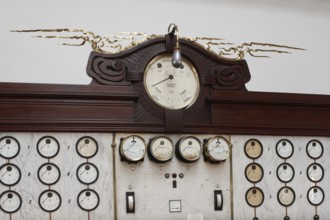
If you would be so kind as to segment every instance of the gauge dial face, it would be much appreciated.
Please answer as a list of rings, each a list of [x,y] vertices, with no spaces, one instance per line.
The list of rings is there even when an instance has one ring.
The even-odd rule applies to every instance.
[[[277,195],[279,203],[284,206],[288,206],[292,205],[295,200],[295,193],[293,189],[291,187],[285,186],[286,187],[282,187],[278,192],[278,195]]]
[[[318,182],[322,180],[324,176],[324,171],[323,167],[319,164],[317,163],[313,163],[309,165],[307,169],[307,176],[310,181],[314,182]]]
[[[47,212],[53,212],[57,210],[61,205],[61,197],[56,191],[52,190],[46,190],[42,192],[39,197],[39,204],[42,209]]]
[[[21,172],[18,166],[17,166],[14,164],[9,163],[2,165],[0,168],[0,183],[4,184],[2,185],[11,186],[16,185],[20,180],[21,176]]]
[[[174,152],[174,147],[172,141],[168,138],[164,136],[161,136],[153,138],[149,146],[149,150],[151,155],[156,161],[163,162],[170,160],[173,156]]]
[[[228,158],[230,150],[229,149],[229,145],[228,141],[224,138],[220,136],[216,136],[216,137],[211,138],[207,143],[204,149],[205,149],[205,155],[212,161],[218,162],[223,161]]]
[[[97,141],[93,138],[89,136],[84,136],[79,139],[76,145],[76,148],[77,152],[81,157],[86,158],[91,158],[96,155],[96,154],[98,150],[98,145]]]
[[[78,204],[80,208],[86,211],[91,211],[96,209],[99,204],[99,195],[94,190],[90,189],[86,189],[82,191],[81,191],[78,196],[77,198]]]
[[[46,185],[52,185],[58,182],[60,178],[61,174],[60,170],[57,165],[56,165],[52,163],[45,163],[39,167],[38,173],[38,177],[41,182]]]
[[[87,185],[94,183],[98,179],[99,173],[97,168],[94,164],[87,162],[80,165],[77,170],[77,177],[80,182]]]
[[[322,143],[317,140],[312,140],[307,144],[306,149],[306,151],[309,157],[313,159],[318,159],[322,156],[323,152],[323,147]]]
[[[198,75],[193,65],[187,60],[183,58],[182,65],[178,68],[173,67],[172,62],[172,55],[161,55],[156,57],[150,62],[146,68],[144,76],[144,85],[147,93],[150,98],[158,105],[164,108],[171,109],[181,109],[190,106],[196,100],[199,93],[200,87]]]
[[[251,139],[246,142],[244,149],[246,156],[250,158],[251,159],[255,159],[259,158],[262,154],[263,150],[263,146],[262,145],[258,140],[254,139]]]
[[[0,209],[5,212],[8,213],[12,213],[17,212],[20,208],[22,204],[22,200],[20,196],[17,192],[10,190],[3,192],[0,196]]]
[[[247,179],[248,180],[252,183],[256,183],[260,181],[263,177],[263,169],[260,164],[256,163],[251,163],[246,167],[245,171],[245,175]]]
[[[184,137],[179,141],[178,146],[178,151],[179,155],[184,161],[191,162],[198,160],[200,157],[202,149],[201,142],[196,137],[190,136],[186,136],[188,137]]]
[[[281,182],[287,183],[291,181],[294,177],[295,171],[294,173],[294,169],[291,164],[287,163],[283,163],[279,165],[277,169],[277,176]]]
[[[323,202],[324,198],[324,192],[321,187],[316,186],[314,186],[310,188],[307,193],[308,200],[312,205],[317,206],[321,204]]]
[[[119,148],[121,156],[126,160],[129,162],[135,162],[139,161],[143,159],[146,151],[146,145],[144,139],[137,135],[132,135],[128,136],[122,140]]]
[[[277,155],[283,159],[286,159],[291,157],[294,151],[294,149],[293,145],[290,141],[286,139],[283,139],[279,141],[276,146],[276,151]]]
[[[56,156],[59,152],[60,146],[58,141],[53,137],[49,136],[45,136],[40,139],[37,144],[37,150],[40,155],[45,158],[52,158]]]
[[[260,188],[256,187],[251,187],[246,193],[246,200],[249,206],[250,205],[252,207],[256,207],[260,206],[263,202],[264,200],[264,196],[263,192]]]
[[[0,139],[0,156],[7,159],[11,159],[15,157],[19,154],[20,149],[20,145],[19,142],[13,137],[7,136]]]

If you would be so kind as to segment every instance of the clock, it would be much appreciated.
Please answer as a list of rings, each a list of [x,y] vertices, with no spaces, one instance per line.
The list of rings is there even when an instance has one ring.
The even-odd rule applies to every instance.
[[[195,68],[187,59],[183,58],[181,65],[177,68],[172,65],[172,58],[171,54],[161,54],[152,59],[147,66],[144,73],[144,86],[147,93],[149,97],[153,102],[162,107],[168,109],[183,109],[193,104],[199,95],[200,87],[199,77]]]

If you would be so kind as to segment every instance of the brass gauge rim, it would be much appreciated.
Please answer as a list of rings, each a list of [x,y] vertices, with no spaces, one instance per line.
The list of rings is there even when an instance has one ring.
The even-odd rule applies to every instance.
[[[279,203],[283,206],[287,207],[292,205],[294,203],[295,199],[295,191],[290,187],[288,186],[284,186],[280,188],[277,194],[277,198]],[[280,193],[285,189],[286,189],[292,192],[293,197],[291,202],[287,204],[282,203],[280,197],[279,199]]]
[[[311,164],[307,167],[307,168],[306,172],[307,176],[310,181],[315,183],[319,182],[323,179],[324,175],[324,170],[322,166],[320,165],[322,164],[317,163],[313,163]],[[313,166],[315,166],[319,167],[322,172],[322,175],[320,179],[314,180],[310,177],[309,172],[308,173],[309,169]]]
[[[8,190],[4,191],[4,192],[0,194],[0,200],[5,194],[10,193],[15,194],[19,199],[20,202],[18,207],[14,210],[12,211],[8,211],[2,208],[4,207],[1,205],[0,208],[3,212],[10,214],[17,212],[21,207],[22,205],[22,199],[20,195],[18,195],[20,194],[12,190]]]
[[[162,135],[163,136],[157,136],[153,138],[152,139],[150,143],[149,144],[148,149],[153,159],[154,159],[159,162],[166,162],[172,159],[172,158],[174,154],[174,148],[173,141],[171,139],[167,137]],[[159,139],[162,138],[164,138],[168,140],[171,144],[171,155],[168,156],[163,158],[160,157],[155,155],[154,152],[155,151],[151,148],[153,148],[153,144]]]
[[[292,165],[286,162],[284,162],[280,164],[277,168],[276,173],[277,177],[280,181],[284,183],[288,183],[292,181],[295,175],[295,171]],[[293,173],[290,179],[288,180],[284,180],[280,178],[279,170],[281,166],[285,166],[290,167],[290,168],[293,172]]]
[[[99,149],[98,143],[93,137],[89,136],[84,136],[80,138],[79,138],[77,142],[76,143],[76,151],[79,155],[80,156],[86,159],[88,159],[94,157],[98,152],[98,147]],[[96,148],[94,153],[90,155],[84,155],[79,151],[78,146],[81,140],[82,141],[84,139],[88,139],[92,140],[95,144]]]
[[[58,154],[60,150],[60,145],[58,141],[55,137],[51,136],[44,136],[40,138],[37,143],[37,151],[40,156],[47,159],[53,158],[58,155]],[[55,141],[57,149],[55,153],[49,156],[45,155],[42,153],[41,152],[39,148],[39,145],[42,140],[47,139],[47,138],[49,139],[53,139],[51,140]]]
[[[248,164],[245,169],[245,176],[248,181],[252,183],[257,183],[261,181],[263,179],[264,173],[262,166],[259,163],[253,162],[249,164]],[[259,179],[254,181],[255,180],[250,179],[248,174],[247,173],[248,168],[251,166],[252,166],[254,165],[259,168],[260,168],[261,172],[261,175]]]
[[[322,188],[318,186],[313,186],[310,188],[309,189],[307,193],[307,198],[310,204],[314,206],[318,206],[318,205],[322,204],[325,198],[325,196],[324,192]],[[322,195],[323,195],[322,200],[318,203],[314,203],[310,200],[309,195],[311,191],[312,190],[317,190],[321,191]]]
[[[251,159],[257,159],[262,155],[263,151],[263,146],[261,142],[257,139],[250,139],[247,141],[246,142],[244,146],[244,151],[246,156]],[[252,145],[254,141],[255,142],[258,143],[254,146],[260,146],[260,154],[255,156],[252,156],[252,155],[248,153],[247,149],[246,149],[248,145],[251,142]]]
[[[224,161],[229,157],[230,151],[230,144],[228,140],[224,137],[220,135],[219,135],[208,139],[204,147],[204,153],[207,158],[213,162],[219,162]],[[228,147],[228,153],[224,158],[218,159],[214,158],[212,154],[208,151],[209,147],[209,146],[214,139],[217,139],[218,138],[222,140],[224,140]]]
[[[179,152],[179,157],[183,159],[186,162],[194,162],[198,160],[201,156],[202,152],[202,144],[201,142],[197,137],[193,136],[184,136],[186,137],[182,137],[179,141],[177,145],[178,145],[177,150],[178,154]],[[181,147],[184,140],[188,139],[190,138],[196,140],[198,142],[199,150],[199,154],[195,156],[196,157],[189,159],[191,158],[186,158],[183,154]]]
[[[286,139],[282,139],[278,141],[275,148],[276,148],[276,153],[279,157],[283,159],[287,159],[291,157],[293,155],[294,151],[294,146],[292,142],[290,140]],[[289,145],[292,151],[291,151],[290,155],[286,156],[281,155],[278,148],[281,142],[282,144],[282,146],[286,146],[286,143],[289,143]],[[285,144],[285,145],[283,144],[284,142]]]
[[[5,139],[10,139],[14,140],[17,144],[18,148],[17,153],[16,151],[15,155],[11,156],[12,157],[7,157],[0,153],[0,156],[6,159],[12,159],[14,158],[19,154],[20,150],[20,144],[19,142],[15,137],[11,136],[5,136],[1,138],[0,141],[0,142]]]
[[[141,136],[133,134],[133,135],[126,136],[125,138],[122,138],[119,146],[119,150],[120,154],[123,158],[129,162],[137,162],[143,160],[144,157],[146,153],[146,143],[145,141]],[[143,150],[143,155],[140,156],[142,157],[136,158],[131,158],[127,156],[123,150],[123,145],[126,141],[128,139],[132,137],[136,137],[142,141],[144,149]]]
[[[320,158],[323,154],[324,153],[324,149],[323,144],[318,140],[314,139],[312,140],[311,140],[307,143],[306,148],[306,152],[308,156],[312,159],[316,159],[315,160]],[[310,144],[314,143],[312,142],[316,142],[320,145],[321,149],[321,154],[319,156],[315,157],[311,155],[310,154],[308,149],[309,149]]]
[[[248,205],[254,208],[258,207],[262,205],[264,201],[264,195],[263,191],[258,187],[254,186],[250,188],[249,188],[246,193],[245,196],[246,201]],[[255,205],[250,203],[249,201],[248,194],[252,191],[253,194],[255,194],[258,192],[261,193],[262,200],[257,204]],[[253,193],[253,190],[257,191],[256,192],[256,193]]]

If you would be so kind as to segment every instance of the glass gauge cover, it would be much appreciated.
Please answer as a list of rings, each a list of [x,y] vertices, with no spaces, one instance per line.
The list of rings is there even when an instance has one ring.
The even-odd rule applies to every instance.
[[[61,198],[60,194],[53,190],[46,190],[42,192],[39,197],[39,204],[42,209],[47,212],[53,212],[60,208],[61,204]]]
[[[324,191],[318,186],[314,186],[312,187],[308,190],[307,195],[308,200],[312,205],[317,206],[321,204],[323,202],[324,198]]]
[[[285,159],[289,158],[293,155],[294,149],[293,145],[290,141],[286,139],[283,139],[279,141],[276,146],[276,152],[279,157],[283,159]]]
[[[247,157],[249,157],[251,159],[255,159],[259,158],[262,154],[263,150],[263,146],[262,146],[261,142],[255,139],[251,139],[246,142],[244,147],[244,151]]]
[[[252,207],[258,207],[263,203],[264,199],[264,194],[262,190],[260,188],[256,187],[252,187],[246,192],[245,199],[246,197],[246,202]]]
[[[208,140],[205,145],[204,149],[204,153],[205,155],[210,161],[217,162],[223,161],[227,159],[229,155],[230,151],[230,149],[229,142],[224,138],[220,136],[216,136]]]
[[[99,195],[94,190],[90,189],[86,189],[82,191],[81,191],[78,196],[77,199],[78,204],[80,208],[86,211],[90,211],[94,210],[98,207],[99,203]]]
[[[6,159],[11,159],[15,157],[19,154],[20,149],[20,145],[18,141],[13,137],[7,136],[0,139],[0,156],[1,156]]]
[[[94,164],[88,162],[81,164],[77,169],[77,177],[80,182],[87,185],[94,183],[98,179],[99,173],[98,169]]]
[[[202,148],[200,140],[193,136],[188,136],[180,139],[178,143],[177,152],[179,158],[186,162],[192,162],[197,161],[200,157],[202,152]]]
[[[149,145],[148,151],[152,158],[157,161],[160,162],[164,162],[168,161],[173,157],[174,153],[174,147],[172,141],[168,138],[164,136],[159,136],[154,138],[153,138]]]
[[[313,163],[309,165],[307,169],[307,176],[310,181],[314,182],[318,182],[322,180],[324,176],[324,171],[323,167],[319,164],[317,163]]]
[[[20,208],[22,204],[22,200],[20,196],[17,192],[11,190],[7,190],[0,195],[0,209],[6,213],[12,213],[17,212]]]
[[[187,60],[183,57],[182,64],[179,68],[173,67],[172,62],[172,55],[166,54],[168,55],[161,55],[156,57],[150,62],[146,68],[144,76],[144,85],[147,93],[151,100],[158,105],[164,108],[171,109],[182,109],[191,105],[196,100],[199,93],[200,87],[198,75],[193,65]]]
[[[260,181],[263,177],[263,169],[260,164],[256,163],[251,163],[246,167],[245,171],[245,175],[248,181],[250,181],[252,183],[256,183]]]
[[[53,137],[49,136],[45,136],[40,139],[37,144],[37,150],[40,155],[45,158],[52,158],[56,156],[59,152],[60,148],[59,142]]]
[[[119,148],[120,154],[124,160],[128,161],[129,162],[135,162],[143,160],[146,150],[146,146],[145,142],[143,138],[137,135],[130,135],[123,139],[122,140]]]
[[[0,183],[1,183],[6,186],[11,186],[15,185],[20,181],[21,177],[21,172],[18,166],[17,166],[14,164],[9,163],[2,165],[0,168]]]
[[[42,165],[41,165],[38,170],[38,177],[41,182],[46,185],[52,185],[58,182],[60,178],[61,174],[60,170],[56,164],[50,163],[46,163]]]
[[[96,154],[98,150],[98,144],[96,140],[92,137],[88,136],[83,136],[85,137],[81,137],[77,142],[76,147],[77,152],[81,157],[86,158],[91,158],[96,155]]]
[[[277,197],[280,204],[284,206],[288,206],[292,205],[295,200],[295,193],[293,189],[291,187],[285,186],[286,187],[282,187],[278,192]]]
[[[323,146],[321,142],[317,140],[312,140],[309,142],[308,143],[306,147],[306,151],[309,157],[313,159],[318,159],[322,156],[323,152]]]
[[[277,169],[277,176],[280,181],[286,183],[290,182],[294,177],[295,174],[294,169],[291,164],[287,163],[283,163],[279,165]]]

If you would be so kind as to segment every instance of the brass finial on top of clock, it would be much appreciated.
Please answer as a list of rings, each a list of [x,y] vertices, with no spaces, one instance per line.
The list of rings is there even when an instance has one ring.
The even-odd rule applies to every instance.
[[[62,33],[59,35],[44,35],[32,36],[38,38],[52,38],[76,41],[75,43],[61,43],[61,45],[72,46],[82,46],[89,43],[94,51],[106,54],[113,54],[128,50],[146,41],[164,36],[165,35],[149,34],[141,32],[122,32],[112,35],[101,36],[89,31],[82,29],[73,29],[66,28],[62,29],[40,29],[18,30],[13,30],[10,32],[33,33],[39,32],[42,33]],[[289,54],[291,50],[306,50],[302,48],[283,45],[270,43],[251,42],[239,44],[236,44],[226,41],[222,38],[204,37],[178,37],[178,40],[183,39],[197,44],[205,49],[221,58],[229,60],[241,60],[245,58],[245,55],[249,55],[253,57],[264,58],[269,58],[268,53],[285,53]],[[173,25],[172,23],[169,28]]]

